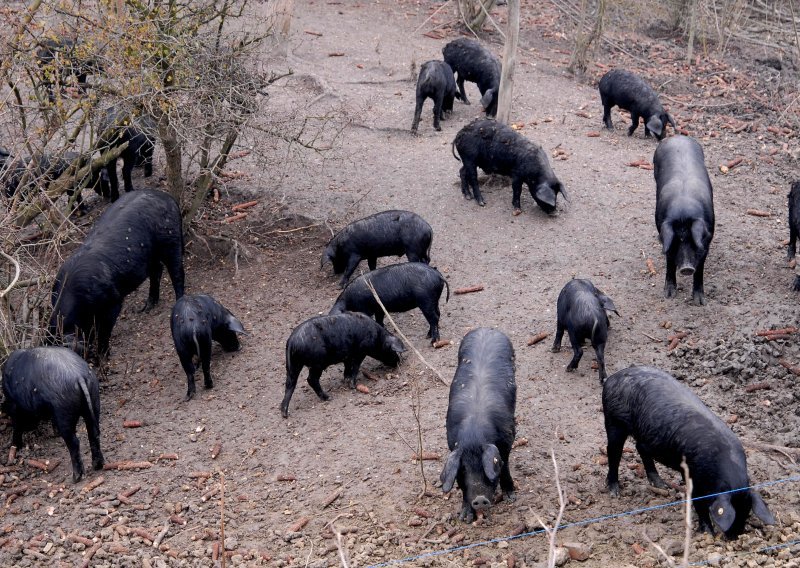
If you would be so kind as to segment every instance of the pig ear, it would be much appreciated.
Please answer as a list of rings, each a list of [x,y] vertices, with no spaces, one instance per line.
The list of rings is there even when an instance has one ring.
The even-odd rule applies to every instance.
[[[599,291],[598,296],[597,296],[600,302],[602,307],[604,310],[616,313],[619,317],[619,313],[613,302],[611,298]]]
[[[703,242],[708,233],[707,227],[705,221],[698,219],[693,222],[691,228],[691,232],[692,238],[694,243],[697,248],[703,248]]]
[[[752,508],[752,512],[766,525],[776,525],[776,519],[770,511],[758,492],[751,490],[750,492]]]
[[[570,199],[568,196],[562,183],[560,182],[561,181],[557,182],[552,186],[553,190],[557,193],[561,193],[561,194],[565,200],[570,201]]]
[[[662,241],[664,254],[667,254],[672,244],[674,237],[674,232],[671,223],[668,221],[662,223],[660,229],[660,236]]]
[[[653,133],[657,136],[661,136],[663,129],[663,125],[661,120],[659,116],[654,115],[649,118],[646,123],[647,128]]]
[[[668,113],[664,113],[666,114],[666,118],[668,122],[672,127],[672,128],[677,130],[677,126],[675,121],[672,115]]]
[[[327,262],[333,263],[333,253],[330,247],[327,247],[323,254],[321,258],[320,268],[323,268]]]
[[[489,88],[484,94],[481,98],[480,103],[484,109],[488,107],[491,103],[495,92],[495,88]]]
[[[483,448],[482,462],[485,474],[488,479],[493,482],[498,478],[503,462],[498,449],[494,444],[485,444]]]
[[[460,465],[463,448],[458,448],[449,454],[439,479],[441,480],[443,492],[447,493],[451,491],[455,482],[458,470]]]
[[[227,318],[227,325],[229,330],[236,333],[247,335],[249,335],[244,329],[242,323],[237,318],[230,314],[229,314]]]
[[[713,520],[722,532],[727,532],[731,527],[735,519],[736,512],[730,500],[730,494],[725,494],[717,497],[712,503],[710,509],[710,513]]]
[[[389,344],[392,350],[397,353],[400,354],[406,351],[406,348],[401,340],[394,336],[390,336]]]
[[[556,207],[556,194],[555,189],[546,183],[542,183],[537,185],[534,191],[534,195],[536,199],[542,202],[551,207]]]

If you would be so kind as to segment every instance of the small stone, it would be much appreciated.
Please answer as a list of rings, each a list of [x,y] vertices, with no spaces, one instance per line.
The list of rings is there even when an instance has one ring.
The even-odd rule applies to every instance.
[[[585,561],[591,556],[591,545],[577,542],[563,542],[563,547],[567,549],[570,559],[578,561]]]
[[[567,563],[570,558],[569,550],[564,547],[556,547],[554,554],[554,562],[555,566],[562,566]]]
[[[229,550],[230,551],[235,550],[238,546],[238,540],[235,536],[225,537],[224,546],[225,550]]]

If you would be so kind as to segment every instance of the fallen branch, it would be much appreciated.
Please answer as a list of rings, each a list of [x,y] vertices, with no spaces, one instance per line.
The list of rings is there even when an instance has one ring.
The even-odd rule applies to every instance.
[[[472,293],[479,292],[484,290],[484,285],[476,285],[467,287],[459,288],[454,290],[454,295],[460,295]]]
[[[342,493],[342,489],[338,489],[327,496],[323,502],[322,507],[323,510],[328,507],[340,497]]]
[[[59,460],[51,461],[49,460],[43,461],[32,459],[27,459],[25,462],[28,466],[33,467],[47,473],[54,470],[59,464]]]
[[[260,202],[257,200],[247,202],[238,204],[231,207],[232,212],[233,211],[240,211],[254,206],[258,204]]]
[[[83,563],[82,562],[81,568],[89,568],[92,558],[98,551],[102,547],[102,543],[97,543],[86,551]]]
[[[432,344],[435,349],[439,349],[448,346],[453,345],[453,341],[452,340],[448,340],[440,339]]]
[[[152,467],[152,463],[148,461],[144,461],[138,462],[125,460],[116,462],[106,463],[103,468],[105,470],[124,470],[147,469]]]
[[[800,448],[794,448],[769,444],[750,440],[742,440],[743,444],[747,447],[765,452],[770,451],[780,453],[789,459],[793,464],[797,463],[795,458],[800,459]]]
[[[763,330],[756,331],[755,335],[765,337],[771,335],[782,334],[780,335],[788,334],[792,334],[798,331],[798,327],[786,327],[786,328]]]
[[[745,386],[744,389],[745,392],[748,393],[756,392],[762,390],[769,390],[772,388],[770,384],[766,382],[761,382],[757,383],[753,383]]]
[[[790,363],[783,359],[779,359],[779,364],[788,370],[796,376],[800,376],[800,367],[794,366]]]
[[[139,428],[143,426],[143,425],[142,421],[138,420],[125,420],[123,423],[123,428]]]
[[[105,480],[103,476],[99,476],[93,480],[86,485],[82,488],[81,493],[84,494],[88,493],[96,488],[103,483]]]
[[[771,217],[771,213],[770,212],[754,209],[747,209],[745,214],[757,217]]]
[[[243,219],[248,216],[247,212],[242,212],[225,218],[224,221],[226,223],[230,223]]]
[[[527,343],[528,346],[532,346],[542,341],[548,337],[550,333],[546,332],[540,332],[534,336],[529,339]]]
[[[421,459],[418,453],[412,454],[411,459],[413,461],[420,461],[420,460],[424,461],[428,460],[430,461],[437,460],[441,460],[441,455],[436,452],[422,452]]]
[[[303,516],[287,528],[287,533],[293,533],[300,532],[308,523],[311,519],[308,517]]]

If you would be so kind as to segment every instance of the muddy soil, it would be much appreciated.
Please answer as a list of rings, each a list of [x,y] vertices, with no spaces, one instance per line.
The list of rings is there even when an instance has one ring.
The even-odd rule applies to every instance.
[[[622,463],[620,498],[605,493],[605,438],[598,380],[589,349],[575,373],[564,371],[572,352],[551,353],[557,293],[571,277],[591,278],[617,305],[606,355],[609,374],[635,363],[659,366],[680,378],[745,440],[793,448],[787,453],[748,449],[748,466],[754,484],[795,477],[800,417],[797,335],[769,342],[755,332],[797,324],[800,311],[785,258],[787,189],[796,171],[796,133],[766,130],[775,116],[749,107],[732,114],[755,124],[734,134],[718,111],[727,99],[699,107],[714,87],[681,76],[683,47],[671,39],[631,31],[617,36],[637,57],[602,47],[596,58],[600,63],[641,68],[648,56],[674,61],[651,78],[668,97],[679,127],[701,140],[714,187],[717,226],[706,268],[706,307],[691,304],[691,281],[680,279],[677,299],[663,299],[664,262],[654,224],[653,139],[626,136],[627,117],[614,110],[615,130],[603,130],[596,81],[605,69],[594,65],[580,81],[565,74],[568,24],[550,3],[525,2],[512,118],[523,134],[543,145],[571,198],[549,217],[524,193],[521,216],[512,216],[510,180],[480,176],[487,207],[463,200],[450,144],[458,129],[480,114],[478,89],[468,83],[472,106],[457,102],[441,133],[432,130],[430,103],[426,104],[418,138],[409,133],[414,106],[413,71],[459,34],[456,23],[422,34],[452,19],[449,8],[420,28],[441,2],[298,2],[286,63],[295,72],[272,95],[265,113],[279,113],[299,103],[312,115],[345,108],[351,120],[333,157],[305,156],[302,164],[273,157],[266,169],[244,162],[244,177],[232,182],[190,235],[186,259],[188,292],[213,294],[242,319],[249,332],[239,353],[214,352],[215,387],[184,403],[186,385],[168,330],[171,290],[165,279],[162,304],[148,314],[137,313],[147,293],[144,287],[129,299],[112,338],[112,357],[102,380],[102,442],[107,462],[146,462],[138,469],[95,472],[73,486],[65,446],[43,426],[13,462],[3,466],[0,566],[218,566],[223,518],[225,555],[230,565],[340,567],[336,533],[350,566],[537,566],[547,560],[547,537],[536,530],[554,522],[559,510],[551,451],[566,495],[563,523],[575,523],[680,500],[680,488],[662,495],[650,491],[632,444]],[[323,404],[301,380],[285,420],[277,408],[283,394],[285,340],[295,325],[329,309],[339,291],[336,277],[319,266],[321,251],[333,231],[360,217],[389,208],[413,209],[434,227],[433,261],[454,288],[483,284],[483,292],[453,296],[442,307],[441,334],[454,344],[434,351],[424,336],[428,327],[418,310],[394,318],[406,337],[447,382],[453,377],[459,340],[474,326],[497,327],[510,337],[516,350],[518,443],[510,459],[518,500],[497,503],[485,521],[469,526],[457,520],[461,492],[445,497],[436,485],[447,449],[444,426],[448,389],[410,350],[397,370],[367,360],[360,380],[368,394],[346,388],[340,366],[326,370],[322,380],[332,399]],[[648,538],[672,554],[681,554],[684,530],[682,507],[671,506],[578,525],[558,532],[558,541],[582,544],[591,553],[584,566],[656,566],[659,558]],[[737,542],[695,534],[690,560],[727,566],[797,566],[797,545],[763,552],[763,548],[800,539],[800,494],[796,480],[760,490],[781,524],[764,528],[755,520]],[[730,81],[746,76],[754,93],[770,93],[778,72],[756,64],[747,53],[736,52],[711,69]],[[220,210],[255,197],[261,202],[241,222],[220,224]],[[418,443],[441,459],[413,462]],[[58,461],[47,473],[27,464],[28,459]],[[495,31],[483,37],[497,54],[503,42]],[[678,330],[689,334],[670,352],[667,339]],[[741,155],[745,160],[724,175],[718,167]],[[549,331],[548,339],[528,347],[529,337]],[[663,477],[678,484],[679,475],[661,468]],[[123,428],[125,420],[141,420],[141,428]],[[798,80],[790,68],[782,82]],[[503,23],[505,7],[493,13]]]

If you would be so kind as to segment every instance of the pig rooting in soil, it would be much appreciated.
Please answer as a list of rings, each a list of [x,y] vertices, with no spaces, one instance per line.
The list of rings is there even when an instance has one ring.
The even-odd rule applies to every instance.
[[[664,110],[654,90],[642,79],[629,71],[621,69],[614,69],[607,72],[601,79],[599,83],[599,88],[603,110],[603,122],[608,129],[613,129],[613,125],[610,115],[611,108],[615,105],[622,109],[630,111],[632,123],[628,131],[628,136],[632,135],[638,126],[640,117],[645,121],[645,136],[649,137],[652,132],[658,140],[662,140],[666,134],[666,125],[670,124],[674,130],[677,126],[672,116]]]
[[[602,400],[608,444],[607,448],[608,466],[607,486],[613,496],[620,494],[618,472],[625,442],[628,436],[633,436],[650,484],[659,488],[667,487],[655,468],[655,461],[682,473],[681,461],[685,459],[693,486],[691,495],[701,531],[714,532],[715,525],[729,538],[736,538],[742,533],[751,510],[764,524],[775,524],[775,519],[758,493],[750,488],[745,452],[740,441],[727,425],[684,385],[662,370],[644,366],[633,366],[609,376],[603,387]]]
[[[443,49],[443,58],[457,76],[456,82],[458,87],[455,97],[468,105],[470,104],[464,89],[464,81],[475,82],[482,96],[480,102],[484,109],[487,116],[494,117],[497,112],[498,96],[502,65],[498,57],[476,40],[468,38],[459,38],[446,44]]]
[[[514,486],[509,467],[509,456],[515,436],[515,418],[516,390],[513,347],[507,336],[501,332],[487,328],[479,328],[470,332],[463,338],[458,354],[458,365],[450,389],[446,425],[449,454],[440,477],[444,493],[450,492],[456,482],[462,491],[463,500],[459,518],[466,522],[472,522],[477,514],[486,514],[493,502],[498,482],[507,500],[514,501]]]

